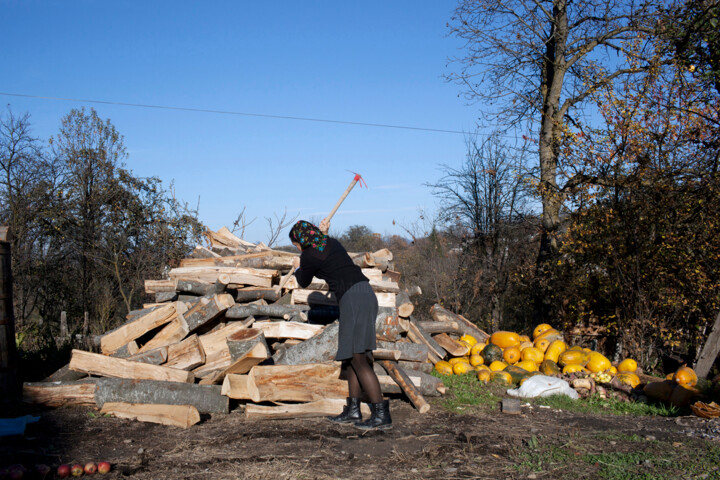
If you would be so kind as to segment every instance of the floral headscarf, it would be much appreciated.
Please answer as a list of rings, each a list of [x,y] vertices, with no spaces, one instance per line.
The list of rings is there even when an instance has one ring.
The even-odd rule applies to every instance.
[[[301,220],[294,225],[289,233],[291,241],[299,243],[302,249],[312,247],[321,252],[326,248],[328,236],[324,234],[314,225],[306,221]]]

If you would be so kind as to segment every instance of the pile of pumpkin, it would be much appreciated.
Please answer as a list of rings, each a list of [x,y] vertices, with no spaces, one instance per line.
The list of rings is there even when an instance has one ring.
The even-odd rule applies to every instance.
[[[499,331],[492,334],[485,344],[470,335],[464,335],[458,340],[467,346],[468,355],[438,361],[435,365],[435,370],[442,375],[460,375],[473,373],[484,383],[491,381],[510,386],[521,384],[532,376],[541,374],[551,376],[571,375],[575,377],[588,377],[598,384],[623,385],[636,390],[642,382],[637,374],[638,366],[635,360],[628,358],[615,365],[601,353],[579,346],[567,346],[561,333],[548,324],[539,324],[533,331],[533,338],[513,332]],[[698,392],[695,388],[697,376],[691,368],[683,366],[660,382],[648,382],[641,391],[649,399],[679,406],[686,406]]]

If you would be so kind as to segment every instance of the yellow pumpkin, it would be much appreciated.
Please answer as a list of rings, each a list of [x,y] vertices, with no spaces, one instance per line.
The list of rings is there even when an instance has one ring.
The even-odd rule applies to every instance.
[[[515,364],[515,366],[523,369],[529,372],[537,371],[538,369],[538,364],[533,361],[529,360],[523,360]]]
[[[537,325],[533,331],[533,338],[536,338],[546,331],[552,329],[552,326],[548,324],[544,323],[542,324]]]
[[[469,363],[469,357],[462,356],[460,357],[453,357],[448,360],[448,362],[452,365],[459,362],[464,362]]]
[[[480,354],[487,344],[478,342],[479,343],[474,344],[469,352],[471,356],[476,354]]]
[[[562,333],[555,329],[550,329],[543,332],[537,337],[536,336],[535,341],[542,338],[550,340],[550,342],[552,342],[556,340],[563,340],[563,336]]]
[[[562,372],[565,376],[566,375],[573,373],[590,373],[583,365],[579,364],[568,364],[563,367]]]
[[[468,343],[471,347],[478,343],[477,339],[471,335],[467,334],[465,334],[460,337],[460,341],[464,341]]]
[[[630,386],[634,388],[640,384],[640,380],[638,376],[634,373],[628,372],[619,373],[616,378],[622,383]]]
[[[499,331],[492,334],[490,338],[490,343],[496,345],[502,349],[512,346],[518,346],[520,343],[520,335],[514,332],[503,331]]]
[[[616,367],[611,365],[607,370],[607,373],[614,376],[615,375],[619,372],[618,371]]]
[[[675,373],[673,378],[675,382],[681,385],[686,386],[693,387],[697,384],[698,378],[696,374],[692,368],[685,366],[678,369]]]
[[[505,362],[497,360],[490,363],[489,367],[491,371],[495,372],[504,370],[508,365]]]
[[[543,352],[539,349],[534,347],[530,347],[525,349],[521,351],[521,357],[523,361],[531,361],[539,365],[543,360],[544,356]]]
[[[535,341],[533,346],[539,350],[544,353],[549,347],[551,340],[547,338],[540,337],[535,340]]]
[[[520,339],[521,343],[526,342],[532,342],[532,341],[528,335],[520,335]]]
[[[475,368],[475,370],[479,372],[483,370],[485,370],[489,372],[491,372],[490,368],[486,365],[482,364],[483,365],[477,365]]]
[[[554,361],[552,362],[557,363],[560,354],[567,350],[567,346],[563,340],[555,340],[550,344],[545,352],[544,359]]]
[[[586,366],[587,369],[594,373],[602,372],[606,370],[611,366],[611,362],[605,356],[598,352],[591,351],[589,354],[589,360]]]
[[[461,375],[475,370],[474,369],[470,364],[471,363],[463,362],[457,362],[452,366],[453,372],[457,375]]]
[[[434,367],[437,372],[442,375],[452,375],[453,373],[453,369],[452,365],[448,362],[443,360],[436,362]]]
[[[617,371],[621,373],[626,372],[635,373],[638,367],[637,363],[634,359],[628,358],[622,361],[617,367]]]
[[[523,349],[534,346],[533,342],[528,341],[524,341],[523,343],[522,341],[518,348],[519,348],[521,352]]]
[[[478,354],[476,354],[470,356],[469,362],[471,366],[476,367],[483,364],[484,361],[482,356]]]
[[[478,371],[477,376],[478,380],[484,383],[488,383],[491,377],[491,372],[488,370],[482,370]]]
[[[558,360],[558,364],[563,367],[567,365],[574,364],[578,364],[584,367],[589,361],[589,356],[586,351],[569,349],[559,355]]]
[[[521,352],[519,346],[512,346],[504,349],[503,354],[503,359],[507,364],[512,365],[520,361],[521,357]]]

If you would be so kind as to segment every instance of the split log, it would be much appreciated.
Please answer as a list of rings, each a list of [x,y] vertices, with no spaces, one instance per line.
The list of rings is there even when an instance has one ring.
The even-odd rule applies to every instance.
[[[227,374],[243,374],[247,373],[256,365],[270,357],[270,351],[262,332],[258,329],[243,329],[233,334],[227,339],[227,343],[231,358],[231,362],[226,368],[214,371],[211,375],[207,376],[200,382],[204,384],[214,384],[221,383]]]
[[[222,258],[218,254],[207,248],[199,245],[198,244],[190,254],[191,259],[205,259]],[[188,266],[182,264],[186,260],[181,260],[180,266]]]
[[[406,288],[406,291],[410,297],[418,296],[422,295],[422,290],[419,286],[415,285]]]
[[[262,344],[266,352],[270,352],[263,331],[254,327],[252,328],[242,329],[229,336],[226,341],[231,358],[234,361],[244,357],[244,356],[258,344]]]
[[[185,259],[181,260],[180,267],[220,266],[233,267],[245,267],[263,269],[290,270],[293,265],[293,258],[299,255],[296,253],[270,250],[261,252],[245,254],[233,256],[216,256],[212,258],[207,258]]]
[[[161,292],[175,292],[175,281],[168,279],[162,280],[145,280],[144,284],[145,286],[145,292],[149,294],[155,294]]]
[[[405,292],[399,292],[396,297],[396,305],[399,317],[409,318],[414,310],[414,305],[411,301],[409,295]]]
[[[176,303],[165,305],[125,324],[117,329],[101,337],[101,350],[103,354],[109,354],[114,352],[131,341],[140,337],[149,331],[155,328],[165,324],[172,320],[173,316],[177,314],[178,308],[183,309],[184,305],[180,304]]]
[[[342,399],[321,399],[312,402],[296,404],[290,404],[274,406],[265,406],[261,405],[247,404],[245,408],[245,415],[247,419],[274,419],[305,418],[331,416],[335,416],[341,414],[347,402]],[[371,412],[368,406],[364,402],[361,405],[361,413],[365,416],[369,416]]]
[[[167,347],[161,347],[156,349],[142,353],[137,353],[125,358],[126,360],[149,364],[154,365],[158,365],[162,364],[166,362],[168,357],[168,351]]]
[[[296,304],[323,305],[338,305],[337,300],[334,293],[325,291],[301,289],[296,289],[292,291],[292,302]],[[395,307],[395,293],[388,293],[376,292],[379,307]]]
[[[384,272],[382,272],[383,274],[383,278],[386,278],[396,283],[399,283],[401,278],[402,278],[402,274],[399,272],[395,271],[391,269],[389,269]]]
[[[180,341],[188,335],[189,329],[183,315],[178,313],[171,322],[170,322],[151,339],[141,347],[138,353],[144,353],[158,348],[165,347]]]
[[[114,415],[115,417],[135,420],[185,428],[192,426],[200,421],[200,417],[199,413],[195,407],[187,405],[166,405],[138,404],[114,402],[108,402],[101,408],[101,413]]]
[[[254,248],[255,245],[240,238],[235,235],[226,227],[223,227],[216,232],[209,229],[202,233],[208,238],[212,247],[218,246],[235,248],[239,247],[248,248]]]
[[[400,357],[402,353],[398,350],[393,350],[381,348],[378,348],[372,351],[373,358],[376,360],[390,360],[397,361]]]
[[[391,265],[393,259],[393,255],[391,251],[386,248],[374,252],[371,254],[373,261],[374,265],[382,272],[386,272]]]
[[[273,288],[247,287],[248,288],[234,289],[230,292],[236,303],[243,303],[261,299],[263,299],[269,302],[276,302],[280,297],[280,293]]]
[[[69,369],[95,375],[122,378],[157,380],[173,382],[183,382],[190,383],[194,381],[193,373],[162,366],[145,364],[78,350],[73,349]]]
[[[229,413],[229,398],[221,394],[220,386],[145,380],[133,380],[109,378],[103,378],[97,380],[97,388],[95,394],[95,402],[99,408],[107,402],[121,402],[151,404],[192,405],[201,413]]]
[[[176,292],[185,293],[201,296],[209,296],[221,293],[225,290],[225,284],[217,282],[213,283],[209,283],[190,280],[178,280],[175,288]]]
[[[233,283],[263,287],[270,287],[272,284],[272,279],[277,276],[277,270],[272,270],[256,269],[241,267],[181,267],[170,270],[169,275],[171,279],[176,281],[187,280],[208,283],[214,283],[219,282],[224,284]]]
[[[483,331],[463,316],[449,311],[438,304],[436,304],[429,310],[434,320],[439,321],[456,321],[462,331],[462,333],[471,335],[476,338],[479,342],[485,342],[489,339],[490,335]]]
[[[425,400],[404,371],[398,367],[396,363],[388,360],[381,360],[380,364],[386,369],[388,373],[402,389],[407,396],[420,413],[425,413],[430,409],[430,405]]]
[[[193,372],[198,378],[204,378],[218,371],[226,369],[232,362],[231,355],[227,343],[227,338],[239,331],[248,328],[241,322],[233,322],[220,329],[211,333],[199,336],[199,340],[206,355],[206,360],[204,364],[194,369]]]
[[[193,334],[182,341],[168,346],[167,349],[167,361],[165,366],[182,370],[191,370],[205,363],[206,359],[205,353],[199,340],[197,335]]]
[[[184,318],[190,332],[194,331],[215,319],[229,308],[234,305],[234,301],[231,295],[227,294],[217,294],[210,297],[202,297],[184,314]]]
[[[441,346],[452,356],[457,357],[466,355],[469,351],[468,346],[453,339],[443,332],[442,334],[434,335],[433,339]]]
[[[445,321],[420,321],[416,324],[429,334],[448,333],[462,335],[462,331],[458,322],[452,321],[449,322]]]
[[[269,338],[289,338],[306,340],[321,332],[324,326],[297,322],[293,321],[273,321],[268,320],[264,321],[257,321],[253,324],[253,328],[262,330],[265,336]]]
[[[377,344],[379,348],[390,350],[397,350],[401,352],[401,354],[398,360],[405,360],[418,362],[427,361],[427,357],[429,349],[426,345],[422,344],[412,343],[390,342],[378,341]]]
[[[441,358],[445,358],[445,350],[432,338],[430,334],[425,331],[415,319],[410,319],[407,325],[407,337],[414,342],[418,344],[423,344],[427,346],[430,353],[437,357]]]
[[[241,319],[253,316],[266,316],[285,319],[296,318],[301,314],[309,310],[309,306],[293,305],[233,305],[225,312],[225,317],[229,319]]]
[[[121,347],[110,355],[114,357],[121,358],[127,358],[138,353],[140,348],[135,340],[134,340]],[[99,347],[100,343],[100,338],[96,337],[98,341],[93,340],[93,345]]]
[[[264,401],[291,401],[306,402],[318,400],[325,398],[346,398],[348,394],[347,382],[339,379],[339,366],[331,364],[310,364],[306,365],[280,365],[254,366],[247,375],[227,375],[224,380],[222,392],[230,398],[250,400],[257,403]]]
[[[96,379],[86,379],[77,381],[37,382],[27,382],[23,384],[22,397],[22,401],[26,403],[44,405],[50,407],[58,407],[68,405],[73,405],[94,406],[95,402],[94,397],[96,389]]]

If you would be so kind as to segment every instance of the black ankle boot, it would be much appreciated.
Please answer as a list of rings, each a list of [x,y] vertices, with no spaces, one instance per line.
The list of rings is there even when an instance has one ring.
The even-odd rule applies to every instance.
[[[360,411],[361,402],[360,398],[347,398],[346,405],[340,415],[330,417],[326,417],[331,421],[337,423],[351,423],[362,420],[361,409]]]
[[[367,421],[361,422],[356,422],[355,426],[361,429],[367,430],[376,428],[385,430],[392,428],[392,422],[389,409],[389,401],[387,400],[381,401],[383,402],[370,404],[372,415]]]

